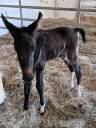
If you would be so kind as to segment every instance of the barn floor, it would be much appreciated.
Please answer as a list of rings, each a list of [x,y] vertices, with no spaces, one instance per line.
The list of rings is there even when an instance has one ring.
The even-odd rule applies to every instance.
[[[96,128],[96,53],[95,48],[96,50],[96,45],[94,41],[90,41],[85,45],[84,46],[81,42],[79,61],[82,67],[83,72],[82,83],[82,96],[81,100],[77,95],[76,89],[75,87],[68,92],[68,86],[67,88],[68,82],[69,72],[65,64],[59,58],[50,62],[46,63],[45,74],[45,82],[44,80],[45,85],[44,90],[46,105],[45,109],[45,113],[44,115],[40,115],[39,110],[39,99],[38,94],[35,87],[35,76],[33,81],[32,86],[30,97],[30,107],[28,111],[24,111],[23,108],[23,102],[24,98],[23,91],[23,84],[21,72],[13,46],[13,41],[9,34],[5,36],[0,38],[0,70],[2,70],[3,74],[3,80],[4,86],[6,93],[6,101],[1,105],[0,106],[0,128]],[[44,26],[46,27],[51,26],[52,21],[50,23],[46,25],[46,20]],[[59,24],[63,21],[62,20],[58,22],[60,23]],[[53,25],[57,26],[56,24]]]

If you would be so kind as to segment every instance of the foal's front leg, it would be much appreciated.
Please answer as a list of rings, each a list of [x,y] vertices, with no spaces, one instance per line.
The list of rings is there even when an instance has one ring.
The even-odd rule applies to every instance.
[[[29,104],[29,98],[31,86],[31,82],[33,81],[29,80],[31,81],[25,81],[24,84],[24,97],[25,95],[24,99],[25,97],[24,102],[24,109],[27,110],[28,110]]]
[[[44,102],[43,89],[43,80],[44,70],[44,66],[38,66],[38,68],[36,68],[36,87],[40,97],[40,113],[44,113],[44,109],[45,105]]]

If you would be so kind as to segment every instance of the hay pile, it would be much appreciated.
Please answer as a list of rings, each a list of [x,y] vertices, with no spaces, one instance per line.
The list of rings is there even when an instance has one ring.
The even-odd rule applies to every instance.
[[[77,92],[75,86],[69,93],[67,88],[68,82],[69,73],[68,69],[61,59],[57,59],[46,63],[45,71],[44,90],[46,104],[46,108],[45,113],[42,117],[39,113],[39,99],[38,94],[35,87],[35,83],[36,81],[34,76],[30,97],[30,106],[29,104],[30,109],[28,111],[24,111],[23,108],[23,102],[24,98],[23,91],[23,84],[21,70],[18,63],[16,54],[13,47],[13,41],[9,34],[0,39],[0,69],[2,70],[3,74],[3,78],[4,86],[7,96],[7,98],[5,102],[1,105],[0,106],[0,128],[96,128],[96,76],[95,63],[96,58],[92,50],[91,54],[85,52],[89,49],[89,44],[88,42],[88,47],[85,45],[81,47],[80,48],[81,53],[82,52],[79,58],[80,63],[82,67],[83,72],[82,85],[83,95],[82,99],[78,99]],[[45,21],[44,25],[48,28],[52,26],[55,23],[50,21]],[[60,19],[54,26],[60,26],[62,20]],[[94,53],[96,54],[96,52],[94,49]],[[95,42],[94,45],[96,47]],[[93,46],[90,46],[91,47],[93,48]],[[86,46],[86,51],[85,49]]]

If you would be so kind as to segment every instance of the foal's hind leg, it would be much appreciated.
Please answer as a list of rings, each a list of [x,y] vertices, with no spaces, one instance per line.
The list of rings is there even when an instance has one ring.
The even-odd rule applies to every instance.
[[[79,96],[81,97],[81,85],[80,87],[81,82],[81,78],[82,74],[80,65],[78,63],[77,59],[77,55],[74,53],[70,53],[70,55],[67,54],[68,58],[66,56],[64,60],[64,57],[63,59],[65,63],[68,67],[70,72],[71,72],[70,80],[69,81],[69,85],[71,88],[74,87],[74,80],[73,82],[74,78],[75,73],[76,74],[77,82],[77,91]]]
[[[71,64],[72,63],[64,62],[66,63],[68,67],[71,72],[71,75],[69,83],[70,83],[71,88],[74,87],[74,80],[73,82],[74,78],[75,73],[76,74],[77,82],[77,91],[80,98],[81,96],[81,84],[80,86],[81,82],[82,73],[80,65],[79,66],[78,62],[75,62]]]
[[[62,55],[61,58],[67,66],[69,68],[70,74],[70,78],[68,82],[69,87],[72,88],[74,87],[74,79],[75,73],[73,65],[70,63],[67,57],[68,56]]]
[[[82,93],[81,92],[81,84],[80,86],[81,82],[82,73],[80,65],[79,65],[77,61],[74,65],[73,63],[75,74],[76,72],[77,84],[77,88],[78,94],[81,98]]]
[[[70,88],[73,88],[74,86],[74,78],[75,74],[73,65],[70,64],[67,58],[65,59],[64,60],[65,64],[68,66],[70,73],[70,78],[68,82]]]

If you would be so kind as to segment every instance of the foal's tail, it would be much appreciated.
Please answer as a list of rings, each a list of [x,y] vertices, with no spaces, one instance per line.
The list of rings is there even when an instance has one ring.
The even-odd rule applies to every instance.
[[[79,27],[74,28],[72,29],[77,33],[78,31],[81,35],[84,43],[86,43],[86,33],[84,29]]]

